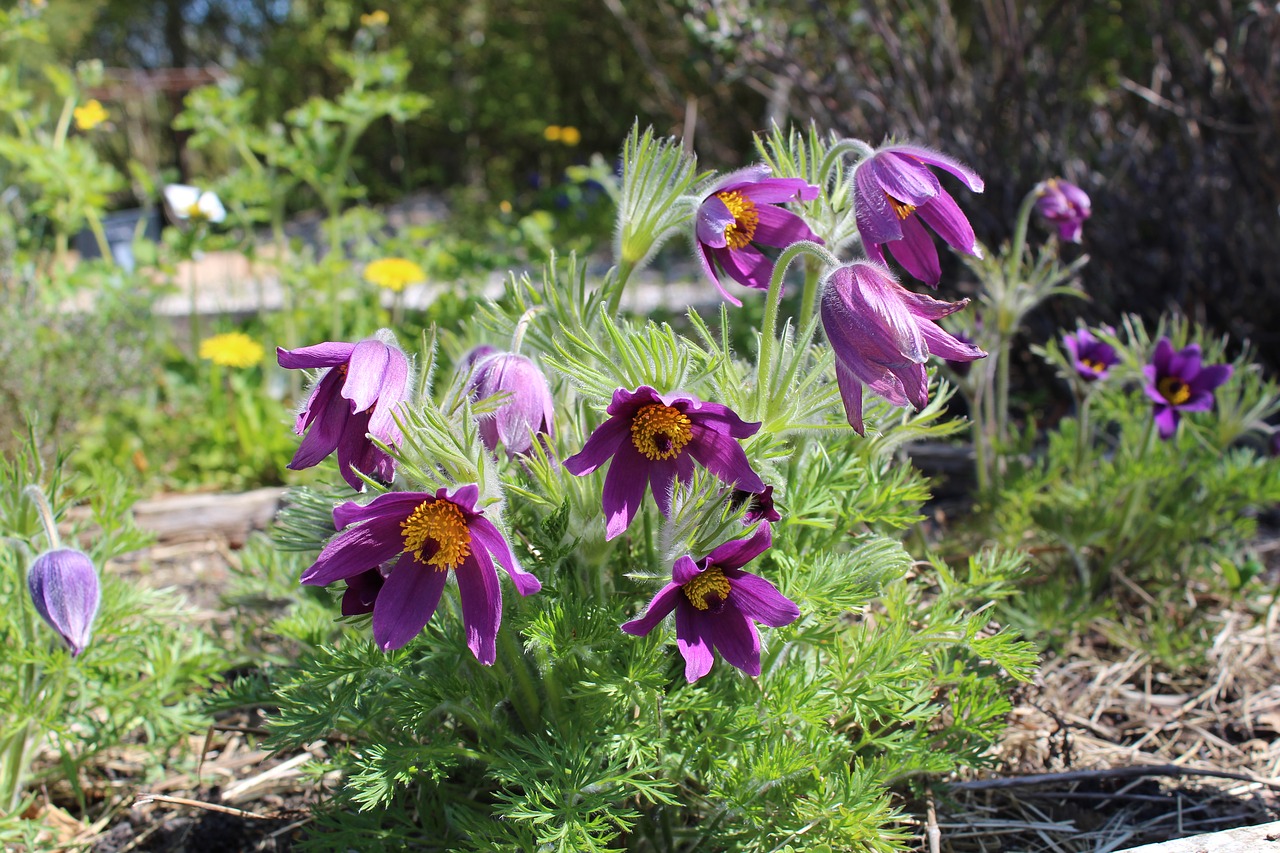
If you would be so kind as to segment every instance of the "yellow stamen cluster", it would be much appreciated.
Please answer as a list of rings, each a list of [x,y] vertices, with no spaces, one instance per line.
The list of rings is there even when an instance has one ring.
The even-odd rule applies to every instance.
[[[1097,360],[1084,358],[1079,362],[1084,366],[1095,372],[1100,373],[1106,369],[1106,365]]]
[[[242,332],[233,332],[213,336],[202,341],[199,350],[199,357],[221,366],[243,369],[251,367],[261,363],[265,351],[262,345]]]
[[[707,610],[711,605],[707,599],[711,594],[716,597],[717,602],[726,600],[732,587],[720,568],[712,566],[693,578],[682,586],[682,590],[694,607],[700,610]]]
[[[886,197],[899,220],[905,220],[916,210],[916,206],[898,200],[886,193]]]
[[[648,459],[655,461],[670,459],[679,454],[692,438],[691,421],[687,415],[672,407],[660,404],[650,404],[639,409],[633,417],[631,425],[631,437],[635,448]]]
[[[1157,383],[1157,390],[1169,403],[1176,406],[1186,403],[1191,398],[1191,391],[1190,386],[1177,377],[1167,376],[1160,379]]]
[[[392,257],[373,261],[364,268],[364,279],[370,283],[397,292],[403,290],[407,285],[425,281],[426,273],[418,264],[405,258]]]
[[[730,249],[741,249],[749,245],[753,238],[759,222],[759,214],[754,202],[740,192],[732,191],[715,194],[725,205],[734,218],[734,222],[725,227],[724,235],[727,244]]]
[[[446,499],[422,502],[401,524],[405,553],[412,553],[415,559],[440,571],[455,569],[471,554],[471,533],[463,513],[459,507]],[[423,555],[433,544],[436,550],[424,561]]]
[[[380,9],[366,14],[361,14],[360,19],[361,25],[365,27],[372,28],[385,27],[389,22],[389,14],[385,11]]]
[[[91,99],[82,106],[73,109],[73,115],[77,129],[84,131],[90,130],[104,122],[109,118],[109,114],[100,102],[96,99]]]

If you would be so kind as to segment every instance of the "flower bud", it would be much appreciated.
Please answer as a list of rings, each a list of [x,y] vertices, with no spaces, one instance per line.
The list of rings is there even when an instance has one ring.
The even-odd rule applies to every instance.
[[[553,399],[544,375],[529,358],[514,353],[494,352],[475,360],[468,384],[474,400],[505,393],[510,395],[492,415],[481,417],[479,424],[480,438],[492,453],[501,444],[509,454],[527,454],[532,451],[533,434],[552,436],[554,431]]]
[[[1080,243],[1083,223],[1091,214],[1091,202],[1089,196],[1077,186],[1059,178],[1054,178],[1043,182],[1036,187],[1037,200],[1036,205],[1037,212],[1051,223],[1057,226],[1060,239],[1067,242]]]
[[[88,556],[78,550],[62,548],[43,553],[33,562],[28,573],[28,586],[33,603],[40,616],[59,634],[70,649],[73,656],[79,655],[88,646],[92,625],[100,602],[100,586],[97,571]]]

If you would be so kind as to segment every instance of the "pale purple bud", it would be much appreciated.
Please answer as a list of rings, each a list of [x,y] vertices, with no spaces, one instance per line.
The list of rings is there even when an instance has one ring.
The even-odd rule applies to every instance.
[[[78,550],[62,548],[43,553],[33,562],[28,573],[28,586],[33,603],[38,613],[62,638],[70,649],[73,656],[79,655],[88,646],[93,622],[99,606],[100,588],[97,571],[88,556]]]
[[[1076,243],[1081,242],[1083,222],[1091,216],[1091,202],[1089,196],[1079,187],[1060,178],[1053,178],[1039,184],[1036,188],[1037,198],[1036,207],[1039,214],[1058,227],[1060,240]]]
[[[544,375],[529,358],[514,353],[496,352],[484,356],[475,361],[468,384],[474,399],[480,400],[500,394],[510,395],[493,413],[481,417],[479,423],[480,438],[492,453],[501,444],[509,454],[528,454],[532,450],[534,434],[552,436],[554,432],[554,416],[552,395]]]

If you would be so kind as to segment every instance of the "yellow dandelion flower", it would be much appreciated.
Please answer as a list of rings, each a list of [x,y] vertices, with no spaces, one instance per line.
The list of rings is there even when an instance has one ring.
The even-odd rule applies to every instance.
[[[397,292],[403,290],[407,285],[425,281],[426,273],[419,265],[405,258],[392,257],[380,259],[369,263],[364,269],[364,279],[370,283]]]
[[[232,332],[215,335],[202,341],[199,350],[199,357],[225,367],[238,368],[248,368],[261,363],[264,353],[263,346],[242,332]]]
[[[559,125],[549,125],[544,129],[543,134],[544,138],[549,141],[558,141],[561,139],[562,129]]]
[[[370,28],[387,26],[389,22],[389,14],[383,10],[376,10],[370,13],[360,15],[360,21],[362,26]]]
[[[580,132],[576,127],[570,126],[561,128],[560,141],[567,146],[575,146],[579,144],[581,140],[581,136]]]
[[[109,114],[97,99],[91,99],[84,105],[73,110],[73,115],[77,128],[82,131],[87,131],[91,130],[105,121],[109,118]]]
[[[500,211],[504,214],[510,214],[514,208],[512,204],[509,200],[505,200],[500,201],[499,206]]]

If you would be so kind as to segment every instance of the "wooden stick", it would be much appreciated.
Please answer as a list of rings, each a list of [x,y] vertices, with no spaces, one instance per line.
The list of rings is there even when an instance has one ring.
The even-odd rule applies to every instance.
[[[153,802],[161,802],[176,805],[187,806],[231,815],[244,818],[262,820],[273,820],[274,818],[249,811],[207,802],[180,797],[141,792],[136,795],[135,805],[141,805]]]
[[[1053,783],[1064,783],[1102,779],[1122,779],[1152,776],[1165,776],[1174,777],[1197,776],[1228,779],[1264,785],[1274,790],[1280,790],[1280,784],[1264,780],[1245,774],[1207,769],[1198,769],[1169,764],[1144,767],[1124,767],[1019,776],[977,780],[955,783],[950,786],[953,790],[985,790],[1011,788]]]

